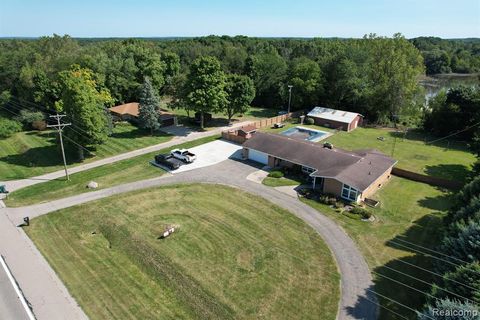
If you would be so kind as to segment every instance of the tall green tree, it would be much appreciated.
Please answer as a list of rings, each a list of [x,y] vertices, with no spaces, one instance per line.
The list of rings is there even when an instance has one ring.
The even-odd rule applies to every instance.
[[[69,118],[76,127],[74,131],[68,127],[65,130],[65,135],[79,144],[85,146],[93,146],[104,142],[107,138],[109,131],[109,126],[105,108],[113,102],[108,90],[98,87],[95,79],[95,75],[91,70],[74,65],[68,70],[62,71],[59,76],[61,98],[56,104],[57,110],[66,113]],[[84,159],[84,149],[78,146],[78,156],[80,160]]]
[[[478,320],[478,315],[480,312],[479,306],[467,302],[463,303],[455,299],[452,300],[448,298],[440,300],[436,300],[432,305],[428,305],[421,313],[418,313],[418,320]],[[448,314],[438,312],[440,311],[448,312]]]
[[[221,67],[219,62],[216,58],[209,56],[204,56],[196,59],[192,64],[186,86],[186,103],[191,110],[200,113],[200,125],[203,130],[204,126],[204,114],[210,112],[221,111],[225,106],[227,102],[227,95],[225,91],[226,77]]]
[[[242,114],[248,111],[249,108],[252,101],[255,96],[255,87],[253,81],[247,76],[232,74],[227,76],[227,80],[225,88],[227,95],[227,103],[225,104],[224,111],[227,116],[229,124],[232,118],[235,114]]]
[[[364,45],[368,46],[369,57],[367,69],[369,82],[371,86],[369,101],[369,105],[370,113],[374,116],[381,122],[388,122],[398,116],[407,115],[413,110],[420,113],[423,101],[423,96],[421,102],[417,101],[421,92],[418,83],[418,77],[424,73],[424,66],[422,57],[417,49],[400,34],[395,34],[393,38],[383,38],[372,35],[365,39]]]
[[[145,79],[141,89],[139,103],[139,123],[142,128],[150,130],[152,136],[154,131],[160,128],[159,115],[159,110],[160,100],[154,88],[151,83],[150,79],[147,77]]]

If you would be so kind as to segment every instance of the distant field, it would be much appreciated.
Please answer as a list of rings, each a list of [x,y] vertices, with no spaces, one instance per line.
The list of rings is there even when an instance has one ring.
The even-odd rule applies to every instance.
[[[424,174],[452,180],[465,181],[471,167],[476,160],[475,156],[467,148],[466,143],[462,143],[444,140],[433,144],[425,144],[425,140],[431,141],[437,138],[420,131],[410,131],[404,138],[403,134],[397,134],[393,131],[389,129],[365,128],[358,128],[350,132],[341,131],[337,132],[332,136],[319,143],[327,141],[337,147],[349,150],[372,148],[379,150],[399,161],[397,165],[400,168]],[[283,129],[275,129],[267,128],[263,131],[274,133],[279,133],[291,127],[298,125],[289,123]],[[308,127],[325,131],[333,131],[319,126],[307,126]],[[383,141],[379,140],[378,137],[384,137]],[[398,136],[395,142],[395,135]]]
[[[86,313],[92,319],[327,319],[336,319],[339,298],[339,276],[332,255],[318,234],[301,220],[261,198],[223,186],[197,184],[150,189],[109,198],[52,213],[32,220],[27,232]],[[176,226],[178,231],[164,241],[156,239],[168,224]]]
[[[61,154],[56,143],[56,136],[55,132],[49,131],[29,131],[14,134],[12,137],[5,139],[0,139],[0,181],[4,180],[21,179],[59,170],[63,168]],[[98,146],[93,155],[87,158],[85,162],[92,161],[152,145],[161,143],[169,140],[173,137],[162,132],[151,136],[147,133],[128,123],[120,123],[114,129],[113,135],[109,138],[105,144]],[[72,160],[77,158],[76,151],[71,148],[67,150],[67,159],[70,165],[76,165]]]

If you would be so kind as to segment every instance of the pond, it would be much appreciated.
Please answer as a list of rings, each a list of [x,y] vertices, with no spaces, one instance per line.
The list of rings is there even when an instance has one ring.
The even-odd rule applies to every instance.
[[[443,89],[447,90],[454,87],[462,85],[471,86],[480,84],[480,74],[440,74],[428,76],[421,80],[420,79],[420,83],[425,89],[425,96],[427,102],[430,99],[435,96]]]

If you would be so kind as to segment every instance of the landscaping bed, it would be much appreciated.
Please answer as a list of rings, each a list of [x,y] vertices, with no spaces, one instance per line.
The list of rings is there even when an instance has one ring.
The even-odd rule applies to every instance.
[[[332,255],[319,235],[310,227],[292,214],[259,197],[224,186],[197,184],[172,186],[145,190],[112,197],[51,213],[32,220],[27,233],[66,285],[69,291],[91,319],[208,319],[250,319],[260,317],[266,319],[319,319],[336,319],[340,292],[340,278]],[[157,239],[167,225],[175,225],[176,232],[165,239]]]

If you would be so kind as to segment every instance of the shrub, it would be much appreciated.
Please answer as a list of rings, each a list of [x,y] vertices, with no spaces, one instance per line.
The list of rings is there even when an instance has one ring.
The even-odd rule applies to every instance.
[[[20,124],[18,121],[2,118],[0,118],[0,137],[4,138],[8,138],[9,137],[13,134],[22,130],[21,122]]]
[[[14,119],[22,123],[26,126],[31,126],[33,122],[43,121],[45,118],[43,113],[38,111],[22,110],[21,110],[19,115]]]
[[[332,205],[336,207],[336,208],[340,208],[337,205],[337,200],[335,197],[327,195],[321,195],[318,199],[319,202],[324,204],[327,205]]]
[[[280,178],[284,176],[284,173],[280,171],[271,171],[268,175],[268,177],[276,178]]]
[[[309,117],[308,117],[304,119],[304,124],[309,125],[313,125],[314,123],[314,119]]]
[[[359,215],[364,219],[368,219],[372,216],[371,212],[363,208],[359,207],[355,207],[350,210],[350,213],[354,214]]]

